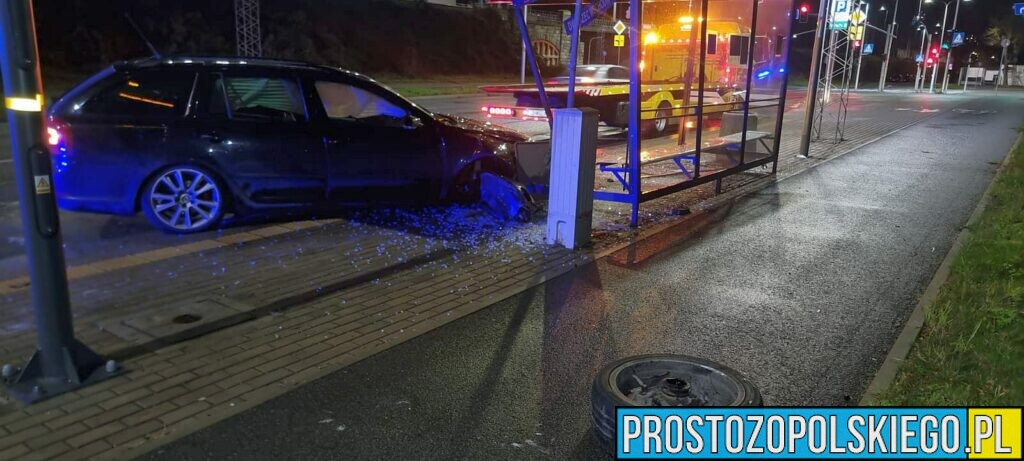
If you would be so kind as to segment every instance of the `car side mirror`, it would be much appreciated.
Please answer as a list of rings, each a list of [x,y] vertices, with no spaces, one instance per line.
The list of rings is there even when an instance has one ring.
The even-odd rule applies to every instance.
[[[418,117],[411,115],[407,115],[403,120],[403,128],[410,130],[414,130],[420,128],[424,125],[422,120]]]

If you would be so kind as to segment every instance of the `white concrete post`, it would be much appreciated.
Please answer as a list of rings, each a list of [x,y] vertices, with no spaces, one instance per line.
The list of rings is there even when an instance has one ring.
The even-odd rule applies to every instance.
[[[598,111],[587,108],[577,109],[553,109],[552,143],[549,202],[546,240],[548,244],[559,244],[570,249],[579,248],[590,241],[593,213],[593,196],[598,128]]]

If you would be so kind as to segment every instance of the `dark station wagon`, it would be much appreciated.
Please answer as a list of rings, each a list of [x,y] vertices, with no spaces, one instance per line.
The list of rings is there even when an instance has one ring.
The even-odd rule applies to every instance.
[[[48,112],[48,136],[53,154],[55,184],[58,202],[64,209],[119,214],[142,212],[157,228],[176,233],[198,232],[218,226],[226,214],[241,215],[258,211],[358,204],[414,204],[447,201],[469,201],[478,197],[480,173],[487,171],[509,178],[515,174],[514,144],[526,139],[521,134],[493,125],[430,112],[367,77],[349,71],[297,62],[259,58],[145,58],[116,64],[87,79],[56,101]]]

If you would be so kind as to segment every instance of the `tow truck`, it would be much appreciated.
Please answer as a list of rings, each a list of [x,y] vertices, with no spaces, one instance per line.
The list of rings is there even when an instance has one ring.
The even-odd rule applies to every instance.
[[[672,121],[696,115],[700,48],[699,35],[701,18],[681,16],[677,22],[650,28],[643,36],[643,59],[639,64],[641,75],[641,118],[643,131],[650,133],[663,133]],[[709,20],[707,27],[707,55],[704,65],[705,92],[702,111],[704,116],[720,117],[722,113],[742,109],[745,82],[750,42],[750,30],[736,22]],[[628,104],[629,88],[627,75],[626,81],[607,80],[593,81],[577,78],[575,89],[576,106],[598,109],[600,121],[609,126],[623,128],[628,126]],[[482,86],[488,94],[510,94],[515,98],[516,106],[488,105],[481,108],[488,118],[547,121],[547,111],[542,107],[539,93],[533,85]],[[545,88],[551,108],[565,107],[569,89],[565,76],[547,82]],[[755,40],[755,72],[767,66],[770,41],[759,35]],[[589,66],[578,66],[581,74]],[[693,122],[685,122],[689,129]]]

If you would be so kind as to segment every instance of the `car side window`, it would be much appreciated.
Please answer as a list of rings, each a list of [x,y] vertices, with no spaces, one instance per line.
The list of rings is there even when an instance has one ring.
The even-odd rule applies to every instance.
[[[628,70],[621,68],[613,67],[609,69],[608,75],[610,79],[629,79],[629,75]]]
[[[718,40],[718,34],[710,33],[709,32],[707,42],[707,55],[715,55],[717,52]]]
[[[216,74],[214,78],[208,111],[215,115],[223,115],[232,120],[244,120],[278,122],[294,122],[306,120],[306,111],[301,89],[295,79],[272,77],[235,77]]]
[[[408,114],[406,110],[382,97],[364,89],[338,82],[324,81],[316,81],[315,86],[318,95],[323,105],[326,115],[331,119],[348,120],[387,126],[402,126]]]
[[[196,79],[195,73],[167,73],[149,72],[127,76],[124,80],[100,91],[85,102],[79,110],[82,114],[169,118],[184,116]]]

